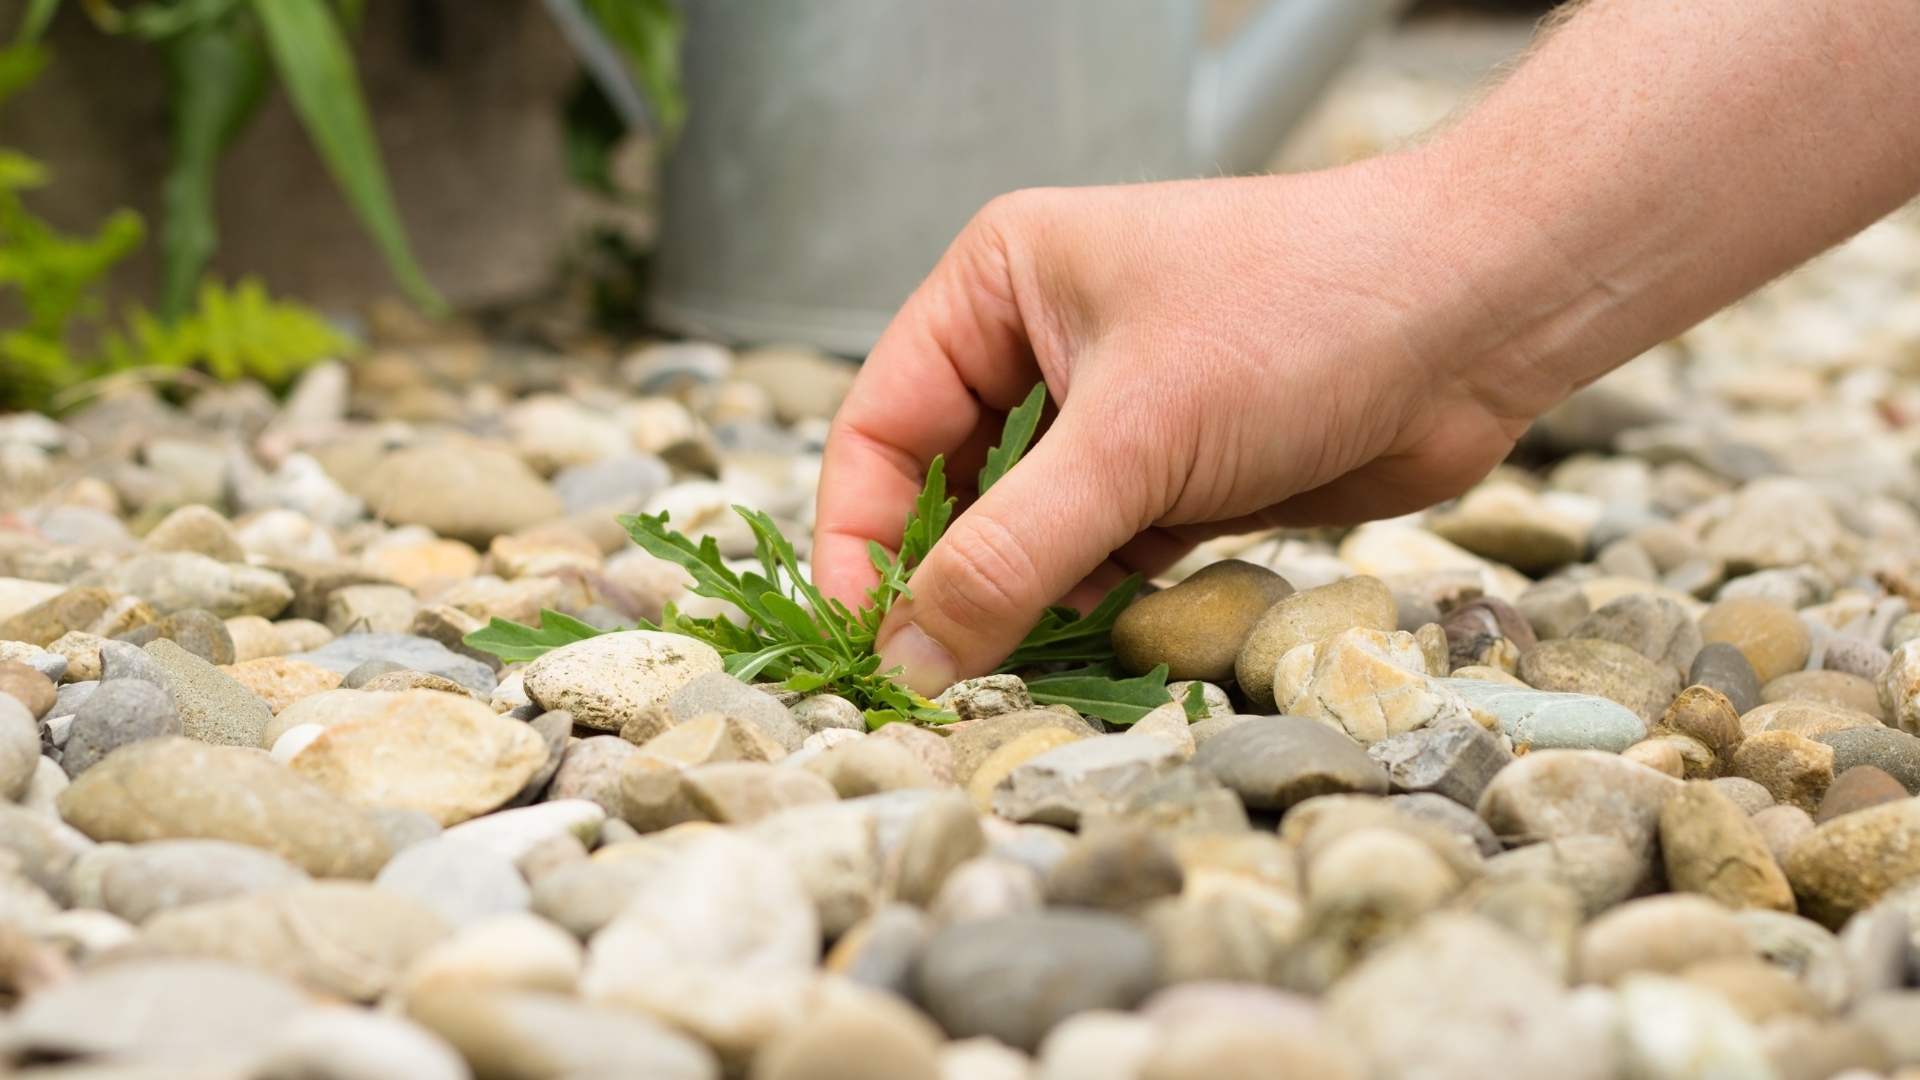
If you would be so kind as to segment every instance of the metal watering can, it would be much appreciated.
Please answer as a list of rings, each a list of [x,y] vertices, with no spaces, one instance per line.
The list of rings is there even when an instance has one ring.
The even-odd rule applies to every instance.
[[[1269,0],[1219,49],[1203,46],[1204,0],[684,0],[687,123],[666,164],[650,314],[658,323],[683,333],[733,342],[792,342],[862,356],[965,223],[993,196],[1024,187],[1102,184],[1257,171],[1367,29],[1405,0]]]

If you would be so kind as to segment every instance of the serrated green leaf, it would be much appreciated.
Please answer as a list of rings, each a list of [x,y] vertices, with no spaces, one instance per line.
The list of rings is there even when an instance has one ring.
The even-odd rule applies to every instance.
[[[1114,659],[1110,633],[1118,617],[1133,600],[1142,585],[1142,577],[1135,573],[1116,586],[1084,617],[1070,607],[1052,606],[997,671],[1001,673],[1011,673],[1029,667],[1061,663],[1101,663]]]
[[[1166,689],[1168,667],[1164,664],[1137,678],[1114,678],[1114,668],[1104,665],[1047,675],[1027,680],[1028,689],[1037,703],[1044,705],[1065,704],[1084,714],[1094,715],[1114,724],[1133,724],[1153,710],[1173,701]]]
[[[509,663],[534,659],[556,648],[608,633],[581,621],[549,609],[541,609],[541,626],[531,627],[494,616],[487,625],[466,635],[462,640],[469,647],[492,654]]]
[[[897,561],[904,570],[911,570],[922,562],[943,534],[950,521],[955,500],[946,496],[943,456],[936,456],[930,465],[922,491],[908,516]]]
[[[1023,403],[1008,414],[999,445],[989,450],[986,464],[978,474],[978,491],[983,494],[1017,464],[1028,448],[1038,426],[1047,397],[1046,386],[1044,382],[1035,385]]]
[[[445,311],[448,306],[428,282],[412,252],[390,188],[347,44],[337,19],[324,0],[251,0],[252,10],[257,14],[283,86],[330,173],[383,255],[396,280],[416,305],[434,315]]]

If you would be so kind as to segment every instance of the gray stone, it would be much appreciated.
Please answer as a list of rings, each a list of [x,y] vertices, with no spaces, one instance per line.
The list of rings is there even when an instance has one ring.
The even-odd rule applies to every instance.
[[[1762,704],[1760,681],[1752,665],[1738,647],[1724,642],[1711,642],[1703,645],[1696,655],[1687,677],[1688,684],[1709,686],[1726,696],[1737,713],[1743,715]]]
[[[171,679],[167,671],[140,647],[125,642],[109,641],[101,646],[101,683],[127,679],[135,679],[153,684],[163,690],[171,692]]]
[[[438,822],[422,811],[400,807],[369,807],[360,811],[386,839],[390,853],[397,853],[416,844],[423,843],[438,837],[443,831]]]
[[[217,840],[160,840],[118,848],[105,861],[99,873],[100,896],[106,910],[137,925],[161,911],[237,895],[265,892],[307,883],[308,875],[272,853],[245,845]]]
[[[950,729],[947,742],[953,757],[955,780],[963,787],[969,784],[975,772],[984,761],[1003,746],[1032,731],[1043,729],[1057,729],[1080,738],[1091,737],[1099,733],[1083,719],[1049,709],[1030,709],[1021,712],[966,722]]]
[[[892,903],[883,906],[843,936],[828,959],[828,967],[853,981],[910,998],[915,967],[933,933],[933,926],[920,908],[908,903]]]
[[[1387,801],[1388,805],[1416,819],[1437,825],[1466,839],[1486,858],[1502,853],[1500,841],[1482,819],[1467,805],[1438,793],[1424,792],[1392,795]]]
[[[956,683],[934,700],[937,706],[955,713],[964,721],[990,718],[1034,709],[1035,705],[1024,682],[1015,675],[989,675]]]
[[[1521,655],[1519,677],[1536,689],[1601,697],[1620,703],[1633,711],[1649,727],[1657,722],[1681,689],[1678,672],[1670,665],[1650,660],[1628,647],[1610,641],[1589,638],[1547,641]]]
[[[1553,693],[1486,680],[1448,679],[1445,684],[1477,707],[1498,717],[1502,730],[1516,747],[1531,749],[1594,749],[1620,752],[1646,738],[1649,724],[1631,709],[1608,698],[1581,693]]]
[[[710,712],[751,722],[790,753],[799,749],[808,733],[787,709],[772,697],[723,672],[713,672],[697,676],[676,691],[667,699],[667,706],[676,723],[685,723]]]
[[[1125,798],[1093,807],[1083,816],[1080,828],[1083,833],[1118,825],[1143,826],[1161,834],[1175,835],[1245,831],[1249,826],[1245,807],[1239,796],[1207,771],[1182,764]]]
[[[260,971],[221,961],[190,959],[139,959],[103,966],[31,997],[10,1017],[9,1044],[16,1052],[53,1057],[108,1055],[192,1060],[196,1056],[245,1055],[263,1049],[278,1025],[308,1006],[308,995],[294,984]]]
[[[268,569],[237,563],[224,563],[193,552],[139,554],[105,571],[88,575],[84,583],[139,597],[163,615],[194,608],[204,609],[223,619],[249,614],[273,619],[293,600],[294,592],[282,576]]]
[[[1481,793],[1499,770],[1514,759],[1496,736],[1475,724],[1457,723],[1420,729],[1387,739],[1367,748],[1368,755],[1386,770],[1391,790],[1399,793],[1430,792],[1467,807],[1476,806]]]
[[[1185,878],[1170,846],[1158,834],[1139,826],[1116,826],[1082,836],[1050,870],[1045,883],[1047,903],[1055,906],[1110,909],[1124,914],[1161,897],[1178,895]]]
[[[168,639],[190,653],[214,665],[225,665],[235,663],[235,645],[223,619],[203,609],[186,609],[166,616],[121,638],[143,646],[158,638]]]
[[[384,675],[410,671],[407,667],[390,659],[376,658],[360,663],[345,673],[340,684],[341,689],[361,689],[368,683]]]
[[[922,906],[931,903],[950,872],[961,863],[982,853],[986,846],[977,811],[969,798],[958,792],[947,792],[936,796],[915,816],[900,849],[900,860],[895,895],[909,903]]]
[[[1576,835],[1518,847],[1487,860],[1487,876],[1493,883],[1538,880],[1564,885],[1582,901],[1585,917],[1591,918],[1617,905],[1645,887],[1653,867],[1647,859],[1615,837]]]
[[[373,881],[376,887],[403,896],[436,913],[455,931],[493,916],[527,910],[531,903],[531,892],[512,861],[484,847],[455,840],[439,839],[411,846],[395,854]]]
[[[881,867],[874,816],[865,806],[850,802],[827,802],[792,807],[759,821],[751,828],[750,837],[783,856],[799,877],[819,915],[821,930],[828,939],[836,938],[871,913],[880,901]]]
[[[80,705],[97,690],[102,683],[97,680],[89,680],[60,685],[55,705],[49,712],[48,718],[76,715]]]
[[[1503,842],[1512,845],[1590,835],[1618,839],[1651,872],[1661,804],[1681,787],[1680,780],[1600,751],[1553,750],[1528,754],[1498,773],[1483,795],[1477,810]]]
[[[50,815],[0,801],[0,847],[18,858],[18,872],[62,903],[70,903],[69,875],[77,859],[95,847],[87,837]]]
[[[527,722],[532,730],[546,741],[547,759],[528,779],[521,790],[504,804],[508,809],[524,806],[542,798],[565,798],[569,796],[546,794],[559,770],[567,752],[573,726],[572,715],[563,710],[542,713]]]
[[[1212,774],[1240,797],[1248,807],[1281,811],[1305,799],[1329,793],[1356,792],[1385,795],[1389,788],[1387,773],[1353,740],[1323,724],[1298,717],[1257,717],[1209,739],[1194,755],[1193,765]]]
[[[597,803],[606,810],[610,818],[623,817],[623,804],[620,791],[620,770],[624,761],[639,749],[619,736],[603,735],[580,740],[566,749],[548,788],[548,799],[586,799]]]
[[[390,660],[404,668],[442,676],[482,694],[490,694],[497,683],[493,670],[478,661],[452,652],[438,642],[428,638],[402,634],[367,634],[344,635],[317,649],[293,655],[291,659],[304,661],[345,675],[366,661],[376,659]]]
[[[175,702],[185,734],[200,741],[229,746],[259,747],[273,716],[268,705],[232,677],[169,640],[159,639],[144,648],[150,657],[168,673]]]
[[[1132,922],[1110,914],[1061,911],[1012,916],[951,925],[934,936],[921,959],[917,977],[918,997],[951,1037],[990,1035],[1007,1044],[1031,1051],[1060,1020],[1090,1009],[1128,1009],[1155,987],[1157,958],[1153,940]]]
[[[864,733],[868,730],[864,716],[860,709],[844,698],[829,694],[820,694],[800,700],[788,709],[808,732],[816,734],[824,730],[850,730]]]
[[[1181,750],[1168,740],[1117,735],[1082,740],[1049,750],[1014,767],[994,791],[992,797],[994,812],[1011,820],[1077,827],[1082,815],[1097,807],[1123,801],[1181,763]]]
[[[120,746],[143,739],[182,734],[183,726],[171,695],[148,682],[136,678],[101,683],[98,691],[89,695],[74,716],[59,761],[69,777],[77,776]]]
[[[1533,629],[1539,641],[1564,637],[1568,630],[1591,612],[1591,604],[1578,582],[1565,578],[1550,578],[1529,588],[1516,599],[1515,606]]]
[[[613,919],[648,881],[655,876],[668,857],[666,850],[659,850],[648,855],[606,860],[585,861],[561,867],[534,879],[532,886],[532,910],[585,940]]]
[[[256,1075],[266,1080],[471,1080],[472,1072],[457,1051],[433,1033],[404,1018],[370,1010],[340,1007],[312,1009],[300,1014],[275,1031],[271,1045]]]
[[[1837,634],[1827,641],[1823,662],[1824,669],[1854,675],[1875,682],[1891,662],[1891,652],[1855,637]]]
[[[627,512],[639,506],[672,483],[672,470],[663,462],[652,454],[632,454],[600,460],[591,464],[570,466],[555,474],[550,483],[570,514],[580,514],[599,509],[613,508],[615,512]]]
[[[1825,732],[1812,736],[1813,741],[1825,744],[1834,750],[1833,770],[1837,775],[1857,766],[1871,765],[1886,771],[1902,784],[1910,795],[1920,795],[1920,738],[1890,727],[1878,726],[1863,726]]]
[[[1731,776],[1714,778],[1711,782],[1713,786],[1731,799],[1742,811],[1751,816],[1776,805],[1773,797],[1763,785],[1743,777]]]
[[[1675,600],[1652,593],[1635,593],[1612,600],[1569,628],[1565,636],[1574,639],[1587,638],[1607,640],[1630,648],[1648,659],[1668,664],[1680,672],[1689,672],[1701,646],[1700,632],[1693,618]]]
[[[436,443],[399,449],[384,456],[353,489],[384,519],[400,525],[424,525],[437,533],[484,548],[493,538],[563,516],[567,508],[558,495],[515,455],[468,444]]]

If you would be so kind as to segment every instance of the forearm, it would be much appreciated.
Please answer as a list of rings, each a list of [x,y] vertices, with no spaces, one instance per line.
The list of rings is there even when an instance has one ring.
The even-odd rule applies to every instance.
[[[1452,357],[1476,357],[1497,376],[1484,389],[1508,415],[1530,416],[1554,400],[1866,226],[1920,192],[1920,5],[1911,0],[1593,0],[1541,46],[1513,76],[1455,128],[1409,157],[1451,276],[1455,339],[1421,342]]]

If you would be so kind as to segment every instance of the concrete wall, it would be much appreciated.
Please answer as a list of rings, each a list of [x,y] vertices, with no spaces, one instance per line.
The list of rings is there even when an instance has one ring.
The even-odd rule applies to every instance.
[[[459,307],[525,296],[548,281],[562,250],[565,177],[559,113],[577,67],[537,0],[368,0],[365,22],[354,38],[357,60],[402,216],[429,278]],[[48,36],[56,57],[37,85],[0,112],[0,143],[42,158],[54,169],[54,181],[30,200],[36,210],[66,229],[91,228],[116,206],[133,206],[149,220],[150,241],[114,278],[115,297],[151,302],[157,275],[157,203],[168,147],[164,70],[154,46],[100,33],[70,1]],[[223,162],[216,191],[222,247],[212,267],[222,275],[259,274],[275,290],[338,311],[399,292],[323,168],[286,100],[276,88]],[[0,24],[10,36],[22,3],[0,0]]]

